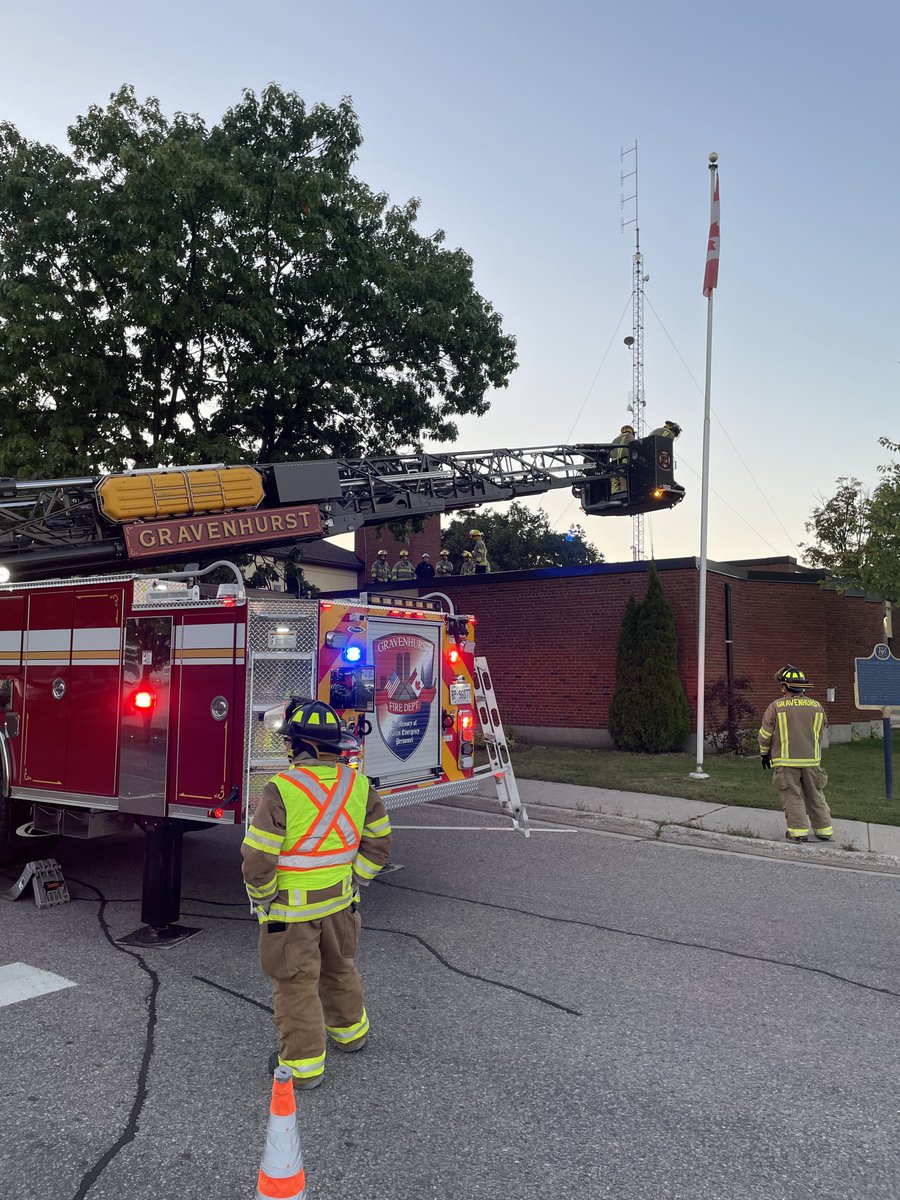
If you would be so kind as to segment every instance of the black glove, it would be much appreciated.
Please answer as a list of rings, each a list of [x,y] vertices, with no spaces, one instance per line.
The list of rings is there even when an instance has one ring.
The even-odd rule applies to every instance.
[[[771,756],[770,754],[761,754],[761,765],[764,770],[772,770]]]

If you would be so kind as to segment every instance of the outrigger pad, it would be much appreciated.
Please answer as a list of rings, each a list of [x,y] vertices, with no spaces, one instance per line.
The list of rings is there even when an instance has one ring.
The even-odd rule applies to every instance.
[[[4,895],[6,899],[13,901],[19,898],[31,881],[36,905],[39,909],[68,902],[70,897],[61,867],[56,859],[41,859],[27,863],[18,880]]]

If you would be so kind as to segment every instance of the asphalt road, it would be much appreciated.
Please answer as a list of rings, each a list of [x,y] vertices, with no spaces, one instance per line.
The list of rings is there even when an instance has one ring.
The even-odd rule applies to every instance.
[[[301,1099],[301,1136],[310,1200],[419,1200],[427,1197],[586,1200],[886,1200],[900,1196],[900,955],[897,948],[898,879],[713,853],[585,831],[520,835],[455,827],[501,823],[476,812],[409,808],[395,820],[426,827],[397,832],[394,859],[406,866],[368,889],[360,957],[374,1033],[361,1056],[329,1055],[326,1085]],[[203,931],[179,947],[136,953],[112,941],[140,924],[141,836],[66,844],[58,852],[75,900],[40,912],[28,897],[1,907],[0,963],[20,962],[62,975],[76,986],[0,1007],[0,1194],[22,1200],[252,1198],[262,1149],[270,1083],[265,1061],[274,1041],[268,981],[261,975],[238,872],[238,830],[217,829],[185,837],[183,921]]]

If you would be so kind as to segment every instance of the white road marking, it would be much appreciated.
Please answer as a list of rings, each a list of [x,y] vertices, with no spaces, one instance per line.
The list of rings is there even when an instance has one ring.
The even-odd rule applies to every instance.
[[[53,973],[22,963],[0,964],[0,1007],[9,1005],[38,996],[71,987],[76,986],[74,982]]]
[[[461,825],[457,826],[431,825],[399,825],[392,822],[391,826],[392,830],[427,830],[431,832],[442,831],[494,831],[508,833],[517,833],[521,835],[521,830],[503,826],[491,826]],[[532,835],[539,833],[577,833],[585,831],[575,828],[543,828],[537,829],[532,827],[530,831]]]

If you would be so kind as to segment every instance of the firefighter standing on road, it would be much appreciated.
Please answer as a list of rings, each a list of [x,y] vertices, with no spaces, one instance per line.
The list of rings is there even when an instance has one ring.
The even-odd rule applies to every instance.
[[[430,557],[428,553],[423,553],[420,561],[415,568],[415,575],[417,579],[426,582],[434,578],[435,574],[435,568],[430,561]]]
[[[679,436],[682,431],[681,427],[677,422],[666,420],[664,425],[653,430],[649,436],[666,437],[674,440]]]
[[[295,1088],[312,1089],[324,1080],[326,1034],[335,1048],[348,1052],[363,1049],[369,1028],[361,980],[353,962],[360,931],[359,886],[367,886],[388,860],[392,832],[382,801],[366,777],[339,762],[341,751],[359,748],[358,740],[343,731],[337,713],[323,702],[291,700],[278,731],[285,739],[291,765],[267,783],[242,845],[243,877],[260,923],[259,953],[262,970],[273,979],[275,1021],[280,1038],[280,1051],[269,1060],[272,1071],[279,1063],[292,1069]]]
[[[391,570],[388,560],[387,550],[381,549],[377,553],[376,559],[372,565],[371,572],[372,580],[377,583],[386,583],[391,581]]]
[[[404,549],[400,551],[400,556],[391,571],[391,578],[395,581],[404,581],[416,579],[416,572],[409,560],[409,554],[408,550]]]
[[[472,529],[469,535],[472,540],[472,558],[474,566],[474,573],[488,573],[490,569],[486,544],[483,539],[484,535],[480,530]]]
[[[462,561],[460,571],[460,575],[465,576],[475,574],[475,566],[471,552],[467,550],[462,552]]]
[[[613,445],[620,448],[610,452],[609,459],[610,463],[627,463],[628,455],[623,448],[635,440],[635,429],[630,425],[622,425],[619,436],[614,440]],[[611,478],[610,491],[611,497],[620,497],[627,500],[628,491],[627,473],[624,469]]]
[[[435,568],[435,575],[441,577],[448,576],[454,574],[454,568],[447,549],[440,550],[440,556]]]
[[[787,824],[787,840],[805,843],[808,839],[807,813],[811,820],[815,836],[821,840],[830,840],[833,835],[830,810],[824,794],[829,777],[821,765],[821,736],[827,724],[827,716],[821,705],[804,694],[811,686],[802,670],[788,664],[774,676],[782,688],[782,696],[767,706],[758,736],[763,769],[773,769],[773,782],[780,795]]]

